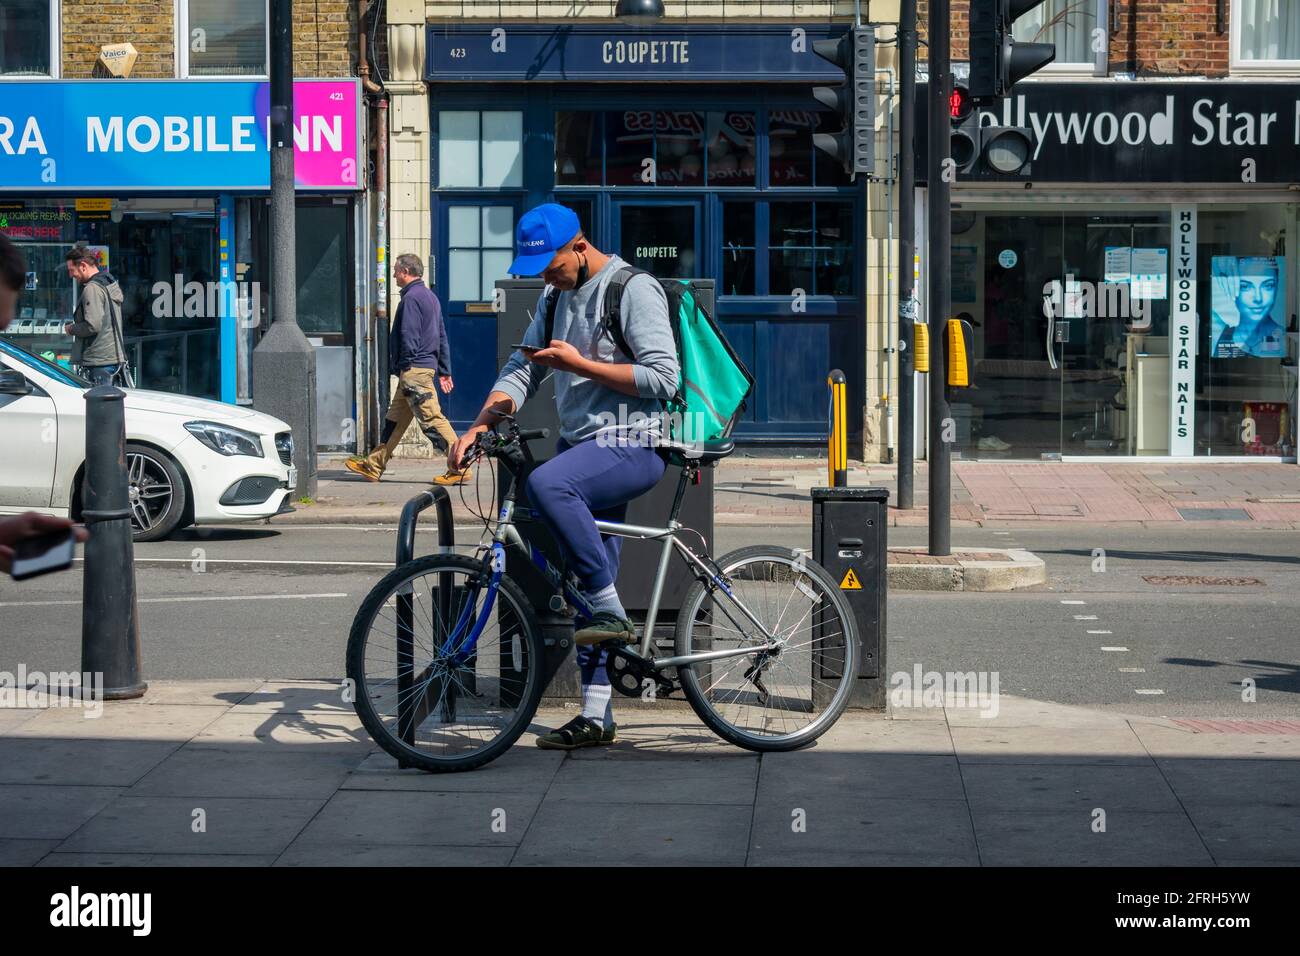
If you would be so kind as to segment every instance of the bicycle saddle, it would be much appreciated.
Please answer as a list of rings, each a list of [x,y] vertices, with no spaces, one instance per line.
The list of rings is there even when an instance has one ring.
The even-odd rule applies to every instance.
[[[682,443],[665,440],[661,441],[658,446],[661,450],[675,454],[685,459],[696,460],[704,464],[710,464],[728,456],[735,450],[734,439],[727,437],[700,442]]]

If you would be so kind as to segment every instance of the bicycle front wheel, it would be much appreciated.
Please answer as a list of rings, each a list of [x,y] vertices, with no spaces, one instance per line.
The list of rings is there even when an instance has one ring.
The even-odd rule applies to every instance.
[[[678,667],[684,694],[703,723],[728,742],[756,751],[785,751],[805,745],[826,731],[844,711],[852,692],[857,668],[858,634],[853,614],[831,576],[817,563],[791,549],[759,545],[732,552],[717,560],[731,593],[714,583],[695,582],[683,600],[676,631],[676,654],[682,655],[753,648],[751,652]]]
[[[495,590],[489,587],[490,569],[481,561],[457,555],[430,555],[402,565],[383,578],[367,596],[354,620],[348,643],[347,672],[355,691],[354,707],[371,737],[400,763],[430,772],[464,771],[479,767],[505,752],[522,734],[534,716],[543,688],[543,641],[538,623],[520,587],[504,576]],[[476,626],[488,601],[492,603],[480,629]]]

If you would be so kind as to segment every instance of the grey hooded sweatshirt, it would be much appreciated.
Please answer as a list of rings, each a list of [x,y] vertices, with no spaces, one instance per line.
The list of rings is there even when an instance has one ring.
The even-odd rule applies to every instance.
[[[122,364],[125,360],[121,341],[122,331],[122,306],[124,296],[116,279],[105,270],[101,270],[83,285],[73,317],[72,335],[76,338],[72,361],[81,366],[104,366]]]

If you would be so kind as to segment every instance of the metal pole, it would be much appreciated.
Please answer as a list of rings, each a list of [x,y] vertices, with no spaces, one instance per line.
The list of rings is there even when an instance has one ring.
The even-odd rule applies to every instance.
[[[946,392],[946,365],[944,359],[944,330],[950,307],[950,253],[951,249],[949,172],[950,136],[950,98],[952,90],[949,0],[931,0],[929,9],[928,160],[927,168],[929,253],[928,257],[931,369],[929,375],[929,554],[939,556],[950,555],[950,500],[951,488],[950,440],[953,436]]]
[[[900,84],[899,129],[899,214],[898,253],[899,264],[898,311],[898,364],[897,507],[908,511],[914,507],[915,411],[914,388],[913,326],[916,312],[914,299],[915,169],[914,138],[915,116],[915,71],[917,44],[916,0],[902,0],[898,37]]]
[[[124,392],[112,386],[99,386],[86,391],[86,458],[82,489],[82,515],[90,533],[84,551],[82,642],[82,672],[103,675],[103,699],[112,700],[142,697],[148,686],[141,678],[141,651],[137,610],[131,522],[131,504],[125,452]]]
[[[271,122],[270,161],[271,207],[270,224],[272,325],[253,351],[253,407],[284,420],[291,427],[294,446],[293,461],[298,473],[294,497],[314,496],[317,482],[316,457],[316,391],[314,350],[296,321],[296,204],[294,162],[292,20],[291,0],[271,0],[270,118]]]

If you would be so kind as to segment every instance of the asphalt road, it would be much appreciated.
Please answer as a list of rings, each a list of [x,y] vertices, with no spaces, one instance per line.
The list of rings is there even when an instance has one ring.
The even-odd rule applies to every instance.
[[[1172,716],[1259,718],[1300,717],[1300,545],[1296,533],[1192,527],[1167,531],[1041,525],[953,530],[956,546],[1026,547],[1048,561],[1048,587],[1014,594],[893,592],[889,602],[887,671],[996,671],[1001,692],[1061,702]],[[136,573],[146,678],[339,678],[350,618],[369,589],[391,567],[394,541],[392,527],[233,527],[190,531],[172,541],[136,547]],[[80,658],[80,568],[19,584],[0,579],[0,671],[76,669]],[[811,534],[807,527],[721,526],[714,553],[765,540],[808,548]],[[890,544],[924,544],[924,528],[891,529]],[[1150,581],[1174,575],[1236,579],[1226,584]],[[1244,678],[1255,680],[1256,702],[1242,701]],[[472,528],[462,528],[457,540],[478,540]],[[416,551],[435,545],[430,534],[422,535]]]

